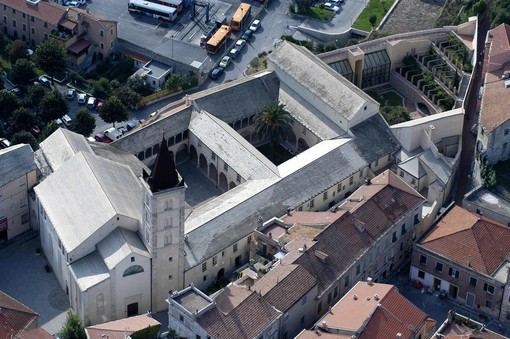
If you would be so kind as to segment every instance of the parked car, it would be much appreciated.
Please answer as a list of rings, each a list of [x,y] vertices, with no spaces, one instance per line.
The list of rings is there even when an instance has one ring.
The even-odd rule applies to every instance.
[[[43,85],[49,87],[50,87],[50,82],[48,78],[46,76],[42,75],[38,77],[38,81]]]
[[[261,24],[260,20],[254,20],[249,29],[253,32],[256,32],[261,25]]]
[[[224,56],[219,65],[220,67],[225,68],[229,65],[232,60],[233,59],[229,56]]]
[[[251,37],[253,33],[250,29],[247,29],[243,34],[241,38],[241,39],[246,41],[247,43]]]
[[[214,80],[218,79],[224,71],[224,69],[220,67],[216,67],[218,68],[215,68],[211,71],[210,76],[211,79]]]
[[[8,140],[4,138],[0,138],[0,149],[6,148],[10,146],[11,145],[9,141],[10,140]]]
[[[91,109],[95,109],[96,108],[97,100],[95,97],[89,97],[87,103],[87,108]]]
[[[246,44],[246,40],[242,39],[238,39],[240,40],[236,41],[235,48],[237,48],[240,52],[244,48]]]
[[[101,111],[99,110],[103,107],[101,106],[104,106],[104,102],[100,100],[97,100],[96,103],[96,110],[99,111]]]
[[[56,119],[55,121],[58,126],[62,126],[63,125],[63,121],[60,119]]]
[[[136,122],[128,122],[126,126],[127,130],[129,131],[133,129],[137,126]]]
[[[84,93],[79,93],[77,96],[77,100],[78,104],[86,104],[87,100],[87,95]]]
[[[66,98],[69,100],[74,100],[75,94],[76,93],[75,89],[71,88],[68,88],[66,91]]]
[[[120,127],[117,127],[117,130],[123,135],[128,131],[126,127],[122,126],[118,126]]]
[[[238,48],[234,48],[230,50],[229,55],[230,57],[234,59],[240,54],[240,50],[236,49]]]
[[[120,138],[122,135],[120,131],[113,127],[110,128],[104,131],[104,136],[110,140],[111,141],[113,141]]]
[[[79,7],[80,3],[77,1],[68,1],[67,3],[66,1],[66,6],[69,7],[74,8]]]
[[[111,141],[107,138],[106,137],[103,133],[97,133],[94,137],[94,138],[97,142],[110,143]]]
[[[64,115],[62,118],[63,123],[68,127],[71,125],[72,120],[68,115]]]
[[[324,3],[324,9],[332,11],[335,13],[338,13],[340,9],[339,7],[329,2],[325,2],[327,3]]]

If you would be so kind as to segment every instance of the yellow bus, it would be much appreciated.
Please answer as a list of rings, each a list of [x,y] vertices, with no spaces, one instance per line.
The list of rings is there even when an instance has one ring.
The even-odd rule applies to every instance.
[[[246,3],[241,3],[235,13],[231,20],[231,26],[232,30],[239,31],[242,29],[242,26],[249,16],[251,11],[251,5]]]
[[[208,54],[215,54],[226,42],[230,36],[231,32],[231,27],[226,25],[222,25],[211,38],[207,41],[206,45],[206,49]]]

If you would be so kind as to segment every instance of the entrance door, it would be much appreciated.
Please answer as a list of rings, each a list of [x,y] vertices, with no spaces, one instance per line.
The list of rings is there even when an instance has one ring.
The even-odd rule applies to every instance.
[[[458,287],[454,285],[450,285],[449,292],[449,297],[453,299],[456,299],[457,297],[458,291]]]
[[[434,289],[436,290],[440,290],[441,284],[441,280],[437,278],[434,278]]]
[[[138,315],[138,303],[133,303],[128,305],[127,306],[127,317],[129,317],[133,316]]]
[[[474,306],[475,296],[475,295],[469,292],[467,292],[466,302],[467,306],[472,307]]]

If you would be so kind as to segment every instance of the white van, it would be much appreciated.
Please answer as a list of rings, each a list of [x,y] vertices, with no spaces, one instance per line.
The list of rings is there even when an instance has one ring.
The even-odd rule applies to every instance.
[[[109,140],[114,141],[122,136],[122,133],[118,130],[116,128],[112,127],[104,131],[104,134]]]

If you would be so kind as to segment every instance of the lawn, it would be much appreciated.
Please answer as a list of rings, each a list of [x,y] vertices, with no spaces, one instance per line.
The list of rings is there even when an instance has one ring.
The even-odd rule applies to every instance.
[[[277,166],[290,159],[294,156],[290,153],[284,148],[279,144],[275,145],[274,154],[274,159],[271,159],[269,143],[264,144],[264,145],[257,147],[257,149]]]
[[[319,7],[311,6],[306,13],[300,13],[313,19],[321,21],[330,21],[332,18],[334,14],[333,12]]]
[[[10,60],[8,56],[0,55],[0,66],[4,69],[11,69],[12,66]]]
[[[377,21],[376,19],[375,28],[378,25],[396,0],[370,0],[370,1],[363,11],[354,23],[352,27],[356,29],[362,30],[367,32],[371,31],[373,27],[369,21],[370,15],[376,15]]]
[[[381,95],[387,103],[387,105],[392,106],[403,106],[403,101],[402,97],[397,94],[397,93],[393,91],[389,91],[389,92],[382,93]]]

